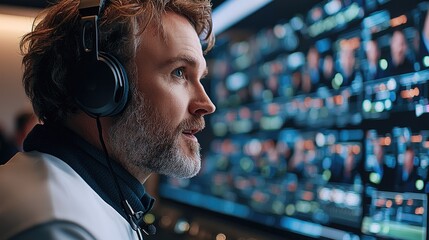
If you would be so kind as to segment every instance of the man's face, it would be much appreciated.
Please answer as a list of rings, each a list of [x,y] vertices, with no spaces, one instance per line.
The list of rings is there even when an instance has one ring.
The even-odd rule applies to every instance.
[[[367,56],[367,58],[370,64],[376,65],[379,58],[379,52],[377,44],[373,41],[369,41],[367,44],[366,52]]]
[[[132,100],[122,116],[113,124],[110,135],[112,143],[113,152],[117,158],[125,164],[129,164],[140,171],[155,172],[176,177],[192,177],[199,172],[201,164],[200,153],[200,146],[194,134],[204,128],[204,115],[214,112],[215,107],[207,95],[200,81],[207,74],[206,64],[199,39],[193,27],[184,17],[171,13],[166,13],[163,18],[165,39],[153,27],[149,27],[141,37],[141,45],[137,52],[136,60],[137,74],[136,92]]]
[[[316,48],[312,47],[313,48],[310,48],[307,55],[307,59],[309,67],[313,69],[317,69],[318,67],[319,61],[319,57],[320,57],[318,52]]]
[[[405,37],[404,37],[403,33],[399,31],[395,31],[392,37],[391,42],[391,53],[393,62],[396,66],[401,64],[404,62],[406,53],[408,48]]]
[[[351,76],[353,73],[355,65],[355,56],[354,49],[348,46],[345,46],[342,50],[341,48],[340,57],[340,63],[342,67],[343,72],[346,76],[347,77]]]
[[[384,160],[383,157],[383,150],[381,145],[377,140],[373,142],[374,150],[374,155],[375,155],[377,160],[379,164],[382,164]]]
[[[405,170],[409,173],[413,170],[414,164],[414,157],[415,155],[413,150],[407,150],[404,155],[404,166]]]
[[[324,59],[323,66],[323,70],[325,78],[326,77],[330,77],[332,75],[334,68],[334,63],[333,59],[331,55],[327,55]]]

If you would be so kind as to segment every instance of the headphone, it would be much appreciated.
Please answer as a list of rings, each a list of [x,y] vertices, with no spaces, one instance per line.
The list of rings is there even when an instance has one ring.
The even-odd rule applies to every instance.
[[[127,75],[125,69],[121,64],[118,59],[107,53],[99,51],[98,47],[99,41],[98,20],[103,11],[106,0],[80,0],[79,11],[81,16],[80,45],[82,52],[82,57],[78,64],[78,73],[72,84],[73,90],[73,97],[80,108],[90,116],[96,118],[101,145],[106,156],[106,160],[116,186],[123,210],[131,227],[137,234],[139,239],[143,239],[142,234],[152,235],[156,233],[156,227],[151,224],[146,224],[143,219],[143,211],[136,211],[132,208],[119,185],[117,177],[113,170],[106,146],[103,139],[101,126],[100,117],[111,116],[117,115],[124,110],[128,100],[129,88]]]
[[[98,19],[103,11],[106,0],[81,0],[79,6],[79,10],[81,18],[80,42],[81,52],[82,56],[78,63],[77,76],[72,82],[73,92],[73,96],[78,106],[89,115],[93,117],[103,117],[116,115],[123,111],[128,100],[129,88],[127,74],[124,68],[117,58],[108,53],[100,51],[98,47],[99,41]]]

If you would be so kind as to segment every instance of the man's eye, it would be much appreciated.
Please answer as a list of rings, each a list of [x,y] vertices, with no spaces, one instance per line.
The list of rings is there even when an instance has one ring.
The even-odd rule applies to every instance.
[[[173,75],[179,78],[184,78],[184,69],[182,68],[179,68],[175,69],[172,73]]]

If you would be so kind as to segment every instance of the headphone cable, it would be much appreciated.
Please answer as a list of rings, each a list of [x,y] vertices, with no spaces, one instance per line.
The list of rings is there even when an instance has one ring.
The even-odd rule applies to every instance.
[[[120,187],[118,179],[115,173],[114,172],[111,160],[108,153],[107,148],[104,141],[102,130],[102,128],[99,115],[98,117],[97,115],[96,120],[99,137],[100,142],[102,146],[109,169],[113,177],[115,184],[116,188],[117,188],[121,204],[122,209],[124,210],[129,219],[129,223],[134,231],[136,231],[138,236],[139,240],[143,240],[141,232],[142,229],[139,226],[132,218],[136,218],[136,220],[140,219],[142,216],[142,212],[134,212],[134,211],[128,202],[125,198],[121,188]]]

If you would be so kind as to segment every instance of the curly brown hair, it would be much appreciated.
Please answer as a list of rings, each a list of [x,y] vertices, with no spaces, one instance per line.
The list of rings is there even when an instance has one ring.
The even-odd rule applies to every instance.
[[[78,109],[71,93],[70,85],[73,71],[78,65],[81,54],[79,43],[80,30],[79,1],[75,0],[62,0],[47,9],[35,20],[36,24],[32,32],[25,35],[20,43],[21,51],[24,56],[22,62],[24,67],[23,82],[25,90],[33,105],[34,111],[42,122],[55,122],[62,121]],[[128,74],[131,89],[136,75],[136,68],[134,60],[139,43],[139,37],[145,30],[149,24],[153,24],[162,32],[162,16],[165,12],[170,11],[186,17],[194,27],[201,39],[206,45],[205,54],[214,46],[214,37],[212,33],[211,0],[109,0],[99,21],[100,42],[99,46],[100,50],[114,55],[124,66]]]

